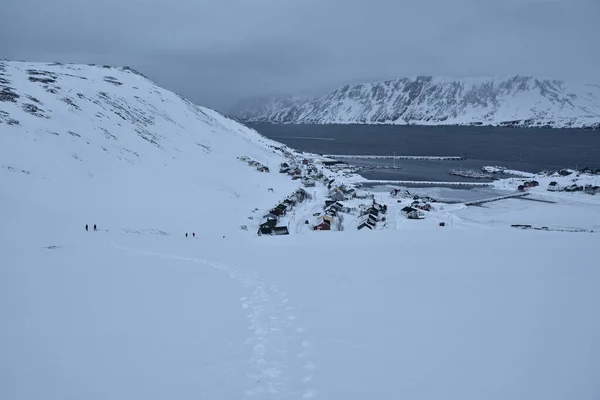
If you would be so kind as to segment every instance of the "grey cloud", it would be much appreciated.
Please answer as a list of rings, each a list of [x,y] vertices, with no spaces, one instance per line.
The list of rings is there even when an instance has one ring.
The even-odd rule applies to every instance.
[[[411,75],[484,76],[515,74],[532,74],[600,83],[600,56],[597,41],[600,36],[600,2],[593,0],[433,0],[411,1],[379,0],[123,0],[3,0],[3,23],[0,27],[0,58],[129,65],[143,72],[158,83],[174,90],[200,104],[224,110],[237,100],[248,96],[272,94],[305,94],[318,93],[342,84]]]

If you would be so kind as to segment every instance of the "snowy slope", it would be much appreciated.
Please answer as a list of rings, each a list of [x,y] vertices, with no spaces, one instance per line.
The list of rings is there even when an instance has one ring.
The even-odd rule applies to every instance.
[[[4,180],[9,179],[15,191],[61,206],[64,201],[89,206],[65,210],[80,219],[80,225],[92,218],[101,224],[114,216],[114,210],[136,210],[137,214],[118,215],[118,219],[139,217],[169,220],[187,217],[208,223],[218,219],[221,223],[211,229],[218,230],[221,225],[245,223],[248,207],[266,207],[284,194],[267,193],[267,185],[280,182],[283,192],[297,188],[285,179],[258,172],[235,158],[247,156],[265,165],[277,165],[283,157],[268,146],[275,144],[251,130],[210,110],[192,104],[173,93],[158,87],[147,79],[131,70],[90,66],[2,62],[3,93],[14,93],[0,101],[0,169]],[[174,210],[186,211],[188,215],[178,215]],[[102,202],[90,201],[102,197]]]
[[[362,84],[347,85],[317,99],[279,110],[267,116],[254,118],[254,122],[287,123],[363,123],[369,124],[484,125],[539,126],[564,127],[600,127],[600,85],[576,85],[553,79],[541,79],[525,76],[513,76],[505,78],[473,78],[459,79],[422,76]]]
[[[213,111],[197,107],[130,70],[104,67],[2,62],[3,96],[0,136],[0,399],[279,399],[482,399],[597,399],[600,366],[599,269],[593,256],[598,234],[515,230],[509,226],[537,209],[539,202],[525,202],[504,221],[498,207],[493,209],[494,229],[487,224],[486,207],[475,207],[472,215],[462,205],[453,224],[441,229],[436,222],[452,212],[451,206],[422,221],[397,220],[398,230],[327,232],[304,231],[286,236],[258,237],[254,231],[242,231],[239,224],[257,224],[247,217],[263,213],[300,185],[282,173],[261,173],[236,158],[243,155],[276,169],[283,157],[276,144]],[[597,230],[598,196],[558,193],[551,196],[573,196],[569,209],[561,208],[560,221],[572,215]],[[317,200],[287,215],[299,228]],[[554,212],[545,202],[542,212],[535,214],[535,223],[545,224]],[[98,224],[99,232],[85,232],[84,224]],[[185,238],[185,232],[196,232],[196,239]],[[328,192],[320,183],[314,194]]]
[[[267,117],[269,115],[279,110],[297,105],[311,100],[311,98],[304,96],[265,96],[261,97],[255,97],[239,101],[230,109],[229,114],[242,120],[253,120]]]

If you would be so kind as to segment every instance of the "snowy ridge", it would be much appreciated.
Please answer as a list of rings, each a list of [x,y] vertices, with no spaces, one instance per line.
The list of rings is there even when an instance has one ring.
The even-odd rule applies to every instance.
[[[449,78],[420,76],[370,83],[347,85],[319,98],[279,110],[268,115],[252,118],[251,122],[330,124],[336,123],[383,124],[525,126],[546,127],[575,127],[600,128],[600,86],[571,84],[560,80],[539,78],[527,76],[514,76],[502,78]]]

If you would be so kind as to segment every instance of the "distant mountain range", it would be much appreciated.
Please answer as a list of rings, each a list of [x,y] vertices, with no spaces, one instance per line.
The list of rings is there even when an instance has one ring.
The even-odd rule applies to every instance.
[[[463,78],[459,79],[425,76],[343,86],[323,96],[311,99],[290,98],[248,102],[235,113],[242,121],[251,122],[293,124],[378,124],[522,126],[563,128],[570,127],[600,129],[600,85],[573,84],[559,80],[517,75],[503,78]]]

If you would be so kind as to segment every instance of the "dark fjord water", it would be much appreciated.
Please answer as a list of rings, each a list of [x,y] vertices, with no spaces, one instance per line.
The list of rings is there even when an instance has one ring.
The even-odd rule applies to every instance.
[[[538,172],[549,169],[585,167],[600,168],[600,131],[573,129],[542,129],[479,127],[362,125],[285,125],[255,124],[250,126],[265,136],[303,151],[322,154],[391,155],[422,156],[464,156],[467,160],[451,161],[396,160],[395,165],[401,165],[402,169],[384,169],[361,173],[366,179],[433,181],[474,181],[469,179],[447,174],[453,168],[479,169],[486,165],[496,165],[529,172]],[[355,165],[392,165],[394,160],[346,160]]]

